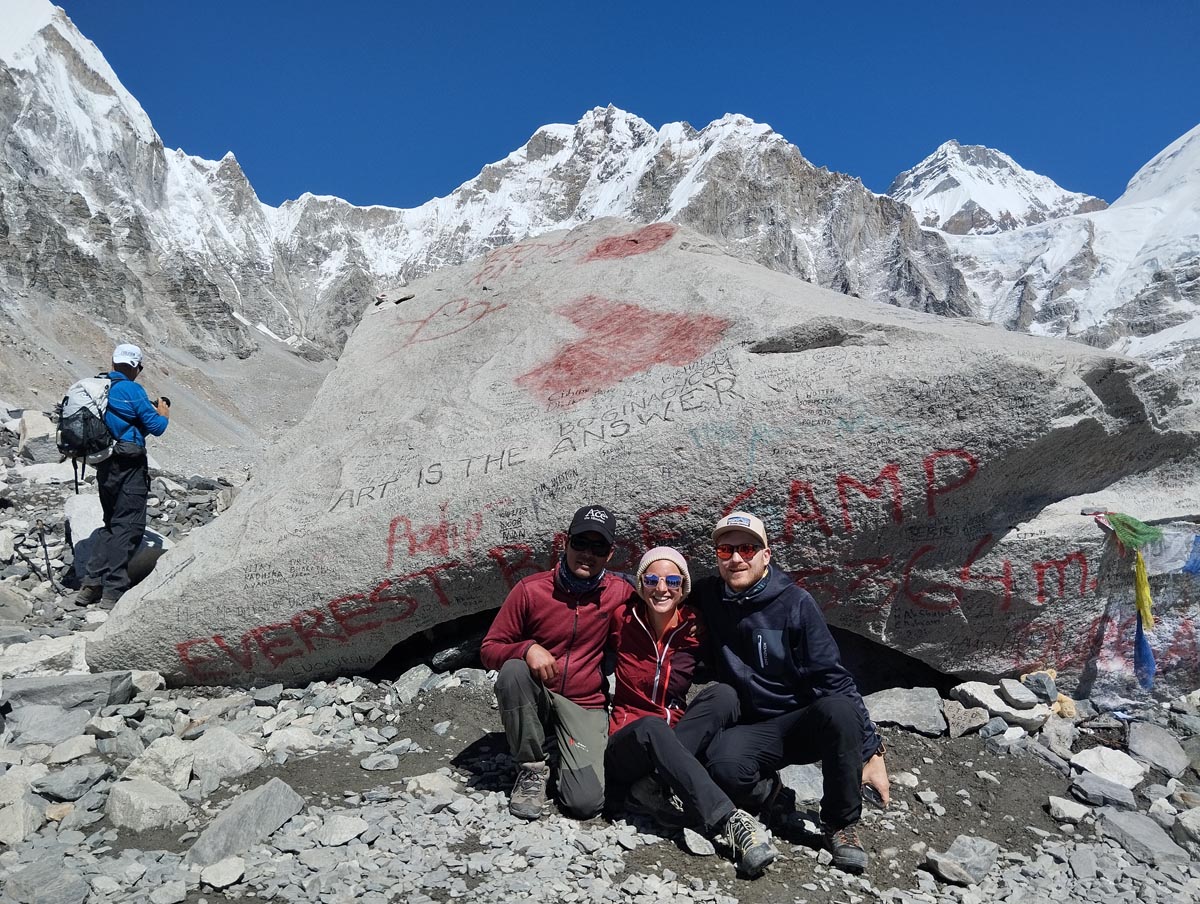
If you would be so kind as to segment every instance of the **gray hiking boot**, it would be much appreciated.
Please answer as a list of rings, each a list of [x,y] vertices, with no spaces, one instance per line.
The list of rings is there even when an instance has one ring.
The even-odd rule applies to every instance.
[[[832,855],[832,865],[849,873],[861,873],[866,869],[869,858],[857,835],[857,822],[838,830],[824,829],[825,845]]]
[[[778,852],[766,841],[759,837],[759,826],[752,816],[744,811],[736,809],[726,821],[723,832],[731,851],[733,861],[739,872],[750,878],[758,877],[776,857]]]
[[[91,605],[101,600],[103,589],[101,584],[83,584],[72,599],[75,606]]]
[[[633,812],[642,814],[662,825],[677,828],[688,826],[691,822],[678,798],[665,790],[655,776],[647,775],[635,781],[628,791],[626,801],[626,808]]]
[[[547,799],[546,791],[549,774],[549,767],[545,762],[521,763],[513,789],[510,795],[509,812],[513,815],[526,820],[535,820],[540,818]]]

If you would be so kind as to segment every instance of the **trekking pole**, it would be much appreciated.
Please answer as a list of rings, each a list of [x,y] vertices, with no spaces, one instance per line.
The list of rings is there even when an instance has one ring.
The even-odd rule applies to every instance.
[[[36,563],[30,559],[21,549],[18,548],[13,550],[32,570],[35,575],[40,579],[42,579],[42,575],[40,570]]]
[[[45,528],[42,519],[37,519],[36,524],[42,549],[43,550],[46,567],[46,575],[52,586],[56,591],[62,594],[66,593],[65,589],[55,580],[48,553],[48,549],[45,537]]]

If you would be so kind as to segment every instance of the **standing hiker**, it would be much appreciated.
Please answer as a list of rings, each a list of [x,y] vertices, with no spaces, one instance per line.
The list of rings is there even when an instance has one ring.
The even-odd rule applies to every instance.
[[[75,599],[78,604],[100,603],[111,607],[130,586],[128,565],[144,536],[150,482],[147,460],[145,435],[162,436],[168,425],[170,402],[164,397],[151,403],[146,392],[136,381],[143,368],[143,353],[137,345],[119,344],[113,352],[105,423],[116,441],[111,456],[95,466],[98,490],[105,524],[97,533],[88,562],[87,572]]]
[[[570,524],[565,552],[555,569],[527,576],[510,591],[482,643],[480,655],[484,667],[499,670],[495,691],[510,750],[518,765],[518,776],[510,797],[509,811],[520,818],[539,819],[546,801],[549,772],[545,748],[547,731],[555,734],[560,761],[557,777],[557,798],[564,813],[584,820],[598,814],[604,803],[603,766],[608,723],[601,667],[611,614],[632,593],[628,582],[604,568],[612,558],[616,517],[607,509],[596,504],[578,509]]]

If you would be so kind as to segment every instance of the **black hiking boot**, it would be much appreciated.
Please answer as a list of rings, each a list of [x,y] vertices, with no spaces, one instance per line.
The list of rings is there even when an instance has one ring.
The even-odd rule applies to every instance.
[[[658,823],[667,827],[680,828],[693,824],[677,797],[665,790],[655,776],[649,775],[636,780],[629,788],[626,798],[626,808],[632,812],[646,816]]]
[[[723,833],[730,848],[733,861],[738,871],[749,878],[758,877],[777,856],[778,852],[766,841],[761,839],[758,832],[758,825],[754,818],[744,811],[736,809],[727,820],[723,829]]]

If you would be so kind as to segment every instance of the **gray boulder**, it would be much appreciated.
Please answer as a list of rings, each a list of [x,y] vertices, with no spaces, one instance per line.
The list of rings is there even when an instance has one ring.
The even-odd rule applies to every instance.
[[[1058,756],[1068,760],[1073,756],[1072,747],[1079,735],[1078,727],[1070,720],[1052,714],[1043,726],[1037,738],[1038,742],[1052,751]]]
[[[1109,806],[1133,810],[1136,804],[1132,790],[1125,786],[1085,771],[1075,776],[1070,787],[1071,794],[1083,802],[1096,806]]]
[[[45,857],[12,873],[6,878],[3,891],[5,896],[18,904],[82,904],[88,897],[91,890],[88,882],[77,870],[67,867],[61,857]]]
[[[1128,748],[1131,755],[1136,759],[1150,766],[1159,768],[1172,777],[1179,777],[1190,767],[1190,758],[1176,738],[1167,730],[1151,723],[1135,722],[1129,726]]]
[[[982,729],[989,721],[989,715],[986,709],[979,707],[967,707],[955,699],[942,701],[944,715],[947,723],[949,736],[953,738],[961,737],[968,733]]]
[[[1007,703],[1019,709],[1031,709],[1040,702],[1038,696],[1029,688],[1019,681],[1009,678],[1004,678],[999,681],[998,693]]]
[[[932,737],[938,737],[946,732],[947,722],[943,714],[942,701],[935,688],[891,688],[863,697],[871,719],[878,724],[899,726]]]
[[[1053,704],[1058,698],[1058,689],[1054,678],[1046,672],[1038,671],[1025,676],[1022,680],[1022,684],[1033,693],[1039,701]]]
[[[1097,746],[1079,752],[1070,757],[1070,765],[1076,769],[1090,772],[1102,778],[1130,789],[1135,788],[1145,777],[1146,767],[1122,751],[1102,746]]]
[[[0,622],[19,623],[32,613],[32,605],[28,597],[9,586],[0,585]],[[0,645],[24,642],[29,639],[28,632],[24,632],[17,624],[0,624],[0,629],[4,632],[0,637]],[[7,557],[0,554],[0,566],[13,558],[14,554],[10,551]],[[11,536],[9,536],[9,545],[11,551]],[[19,636],[23,633],[26,635],[23,639]]]
[[[82,709],[68,710],[58,706],[43,704],[29,704],[15,708],[9,716],[7,723],[14,735],[16,746],[26,746],[34,744],[56,745],[68,739],[82,734],[90,717],[88,711]]]
[[[1126,851],[1141,862],[1157,867],[1169,864],[1187,864],[1190,860],[1188,853],[1177,845],[1156,822],[1142,813],[1108,808],[1104,808],[1097,812],[1097,825],[1104,834],[1115,839]]]
[[[191,847],[185,857],[187,863],[205,867],[231,856],[239,855],[253,845],[269,836],[303,808],[304,800],[288,785],[276,777],[266,783],[237,797],[209,825]]]
[[[25,794],[6,806],[0,807],[0,844],[14,846],[29,839],[46,821],[45,813],[46,801],[33,794]]]
[[[20,430],[17,454],[23,461],[36,464],[55,463],[61,462],[62,456],[57,447],[56,438],[56,428],[53,421],[46,415],[39,411],[28,409],[23,412],[20,421]]]
[[[151,667],[175,683],[292,682],[371,666],[398,642],[451,619],[496,608],[519,578],[552,565],[574,508],[590,502],[610,504],[621,516],[613,568],[629,569],[647,542],[673,542],[694,558],[697,572],[714,570],[709,538],[715,519],[732,503],[764,514],[776,562],[812,591],[832,622],[915,655],[945,672],[1007,674],[1050,659],[1071,676],[1099,655],[1103,615],[1133,596],[1127,574],[1104,570],[1110,540],[1079,509],[1100,504],[1156,519],[1200,507],[1200,487],[1191,476],[1197,414],[1168,374],[1097,349],[864,302],[726,256],[701,235],[668,223],[635,229],[618,221],[603,220],[510,246],[499,271],[483,260],[441,270],[407,287],[404,301],[371,304],[302,422],[279,442],[228,511],[168,551],[151,576],[127,594],[86,646],[91,668]],[[1166,592],[1156,599],[1163,636],[1199,613],[1195,603]],[[1190,678],[1190,661],[1163,653],[1157,681],[1164,692]]]
[[[780,772],[780,777],[784,785],[794,793],[797,803],[802,804],[821,800],[823,793],[823,775],[820,766],[816,764],[795,764],[784,767]]]
[[[16,677],[6,680],[3,685],[3,699],[15,706],[31,704],[52,705],[68,709],[81,707],[94,712],[105,706],[126,703],[133,697],[132,675],[127,670],[86,674],[68,674],[53,676]]]
[[[264,760],[263,754],[249,746],[233,732],[221,726],[214,726],[207,729],[201,737],[190,745],[191,760],[191,770],[208,792],[215,789],[223,779],[241,776],[261,766]]]
[[[995,863],[999,853],[999,845],[986,839],[959,834],[946,852],[928,851],[926,863],[933,871],[947,881],[963,885],[977,884],[985,877]]]
[[[90,765],[76,765],[52,772],[32,783],[33,790],[43,796],[60,801],[76,801],[100,781],[112,774],[112,767],[106,764],[94,764]]]
[[[189,807],[176,792],[148,779],[135,779],[131,781],[119,782],[112,787],[105,808],[105,813],[114,825],[139,832],[180,823],[189,815]]]
[[[958,685],[950,690],[951,697],[968,706],[985,708],[992,716],[1000,718],[1010,725],[1022,727],[1028,731],[1038,731],[1051,714],[1049,705],[1039,703],[1031,707],[1015,707],[1002,698],[996,688],[982,681],[969,681]]]

